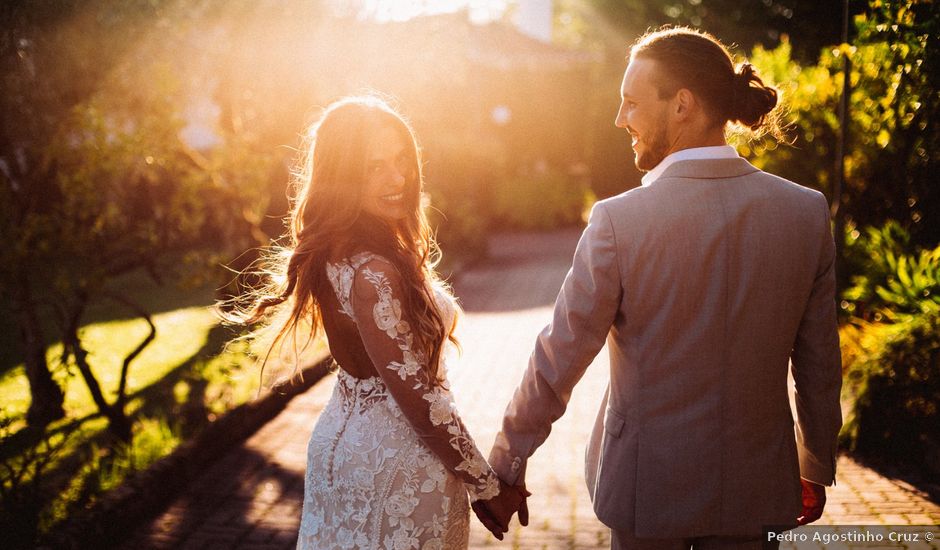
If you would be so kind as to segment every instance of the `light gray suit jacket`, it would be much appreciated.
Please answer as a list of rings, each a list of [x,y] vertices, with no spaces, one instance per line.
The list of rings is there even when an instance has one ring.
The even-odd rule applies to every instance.
[[[541,332],[526,372],[509,406],[489,460],[498,474],[512,485],[524,473],[526,460],[548,436],[552,422],[562,416],[572,390],[606,340],[610,351],[610,381],[586,454],[586,477],[596,514],[606,525],[646,538],[760,534],[763,525],[793,525],[801,510],[800,476],[827,485],[834,481],[837,432],[840,427],[841,366],[835,306],[834,245],[826,200],[822,194],[761,171],[742,159],[676,161],[651,185],[596,203],[555,306],[553,322]],[[791,362],[796,388],[796,431],[788,399],[787,375]]]

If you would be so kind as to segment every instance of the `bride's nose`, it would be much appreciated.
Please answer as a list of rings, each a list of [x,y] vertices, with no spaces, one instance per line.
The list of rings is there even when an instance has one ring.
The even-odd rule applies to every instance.
[[[406,179],[405,175],[402,170],[398,168],[393,166],[386,173],[386,183],[397,187],[402,186],[406,183]]]

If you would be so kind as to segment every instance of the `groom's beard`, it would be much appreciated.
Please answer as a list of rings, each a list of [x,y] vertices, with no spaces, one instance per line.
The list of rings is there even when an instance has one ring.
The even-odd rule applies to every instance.
[[[663,112],[658,122],[647,136],[642,137],[640,142],[643,146],[640,151],[635,151],[635,164],[637,168],[642,171],[649,171],[656,167],[667,155],[669,151],[669,144],[666,135],[667,113]]]

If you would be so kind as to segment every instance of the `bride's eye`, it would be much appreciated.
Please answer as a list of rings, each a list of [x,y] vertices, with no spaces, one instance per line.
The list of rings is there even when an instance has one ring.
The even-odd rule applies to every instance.
[[[396,167],[401,174],[406,175],[410,175],[413,170],[413,162],[408,154],[403,154],[396,159]]]

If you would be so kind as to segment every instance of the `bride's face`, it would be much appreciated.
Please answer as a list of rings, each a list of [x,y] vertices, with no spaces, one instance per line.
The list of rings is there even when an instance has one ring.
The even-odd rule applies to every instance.
[[[402,219],[408,216],[409,181],[413,179],[413,154],[408,144],[392,126],[383,126],[373,137],[370,144],[366,161],[366,180],[362,210],[376,217],[392,221]]]

